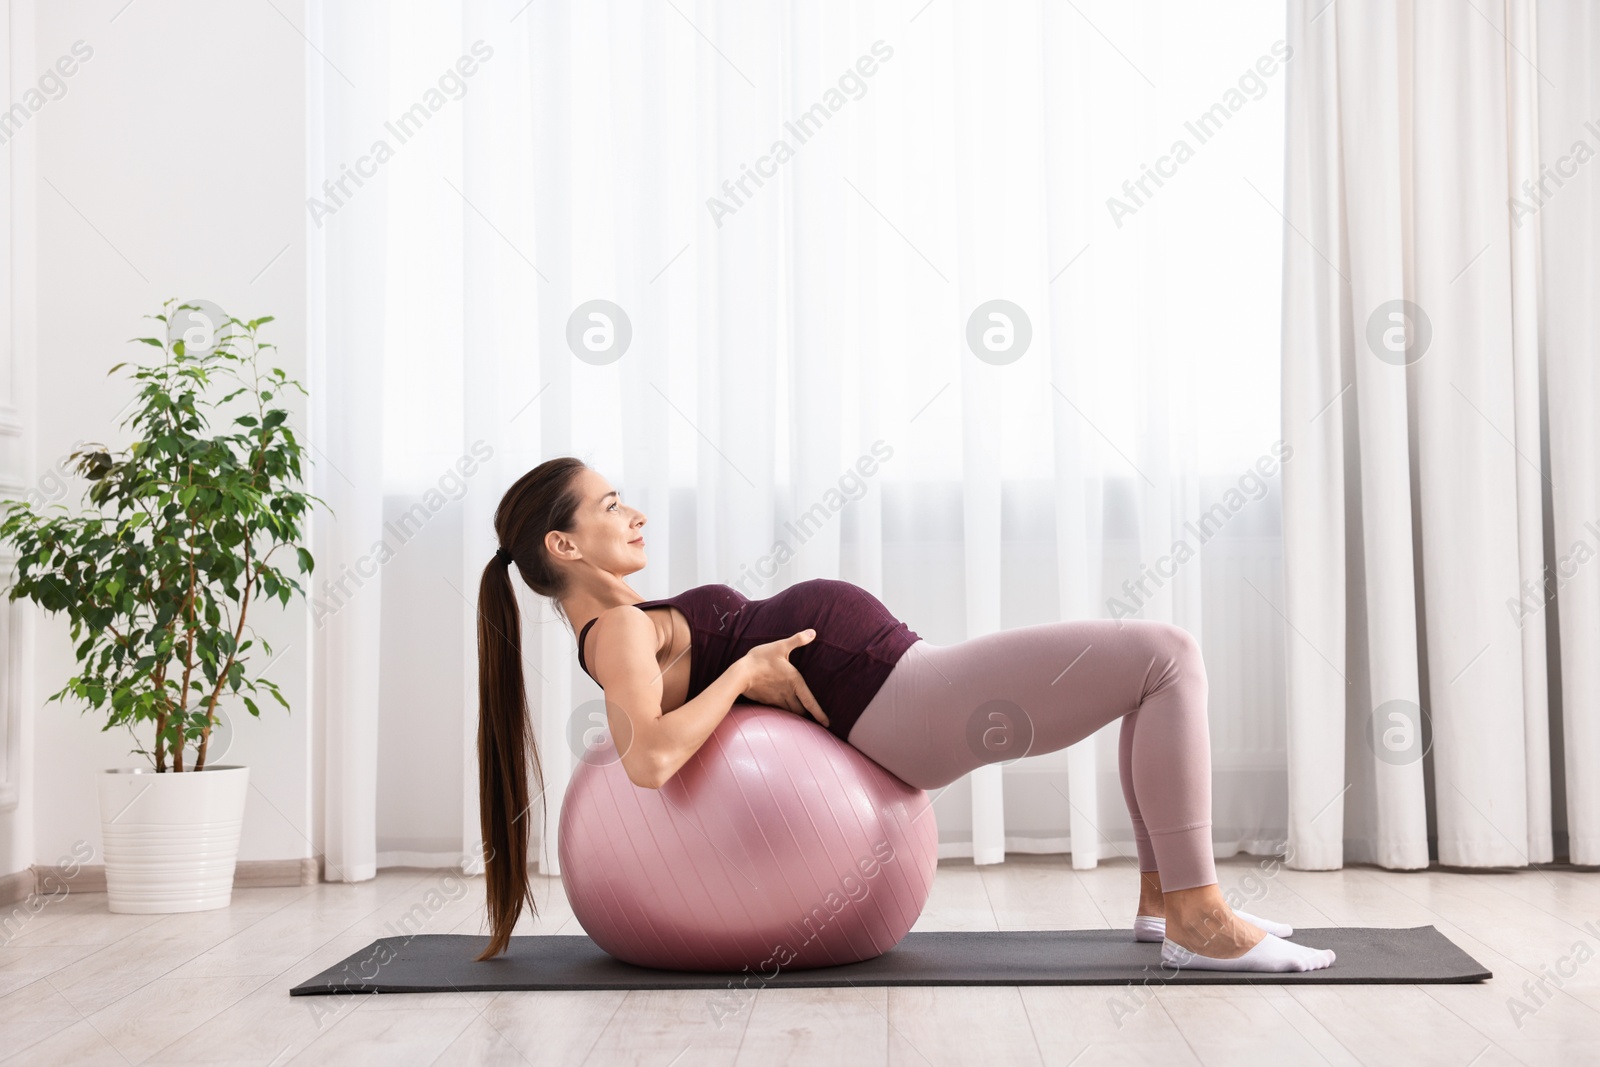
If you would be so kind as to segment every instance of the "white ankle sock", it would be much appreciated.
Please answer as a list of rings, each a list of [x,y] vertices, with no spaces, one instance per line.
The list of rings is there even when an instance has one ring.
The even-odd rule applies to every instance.
[[[1163,939],[1161,957],[1163,966],[1213,970],[1270,972],[1305,971],[1328,967],[1336,960],[1333,950],[1318,950],[1287,941],[1269,932],[1261,941],[1237,958],[1223,959],[1208,957],[1183,948],[1168,938]]]
[[[1134,926],[1135,940],[1143,942],[1159,942],[1165,938],[1165,918],[1145,915],[1136,915]],[[1287,938],[1293,935],[1294,930],[1290,925],[1259,917],[1234,909],[1233,914],[1242,920],[1256,926],[1266,932],[1282,938]]]

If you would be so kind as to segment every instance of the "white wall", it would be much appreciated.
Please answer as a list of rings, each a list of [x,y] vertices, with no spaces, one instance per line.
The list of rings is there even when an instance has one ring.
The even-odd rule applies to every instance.
[[[35,5],[34,64],[42,73],[81,40],[94,52],[18,136],[32,143],[36,173],[37,343],[32,403],[26,407],[35,485],[83,438],[121,446],[127,439],[114,420],[131,395],[126,378],[106,376],[107,367],[140,354],[126,339],[143,334],[165,298],[206,298],[238,317],[276,316],[263,335],[280,346],[278,364],[307,384],[305,232],[305,41],[278,11],[304,25],[298,4],[217,4],[191,0]],[[309,768],[313,725],[308,698],[308,615],[302,600],[287,608],[253,607],[250,618],[280,656],[269,670],[293,706],[292,714],[266,700],[259,722],[244,714],[226,761],[252,767],[241,861],[315,855]],[[101,722],[71,705],[42,703],[72,673],[74,662],[64,620],[39,617],[34,626],[31,726],[33,759],[16,819],[31,819],[33,863],[51,865],[80,838],[101,846],[93,776],[104,767],[137,765],[128,732],[101,733]],[[76,505],[82,483],[74,482],[64,502]]]

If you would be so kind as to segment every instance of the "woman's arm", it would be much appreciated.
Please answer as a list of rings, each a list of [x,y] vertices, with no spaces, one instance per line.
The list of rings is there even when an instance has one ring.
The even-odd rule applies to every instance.
[[[628,777],[636,786],[660,789],[709,737],[750,682],[750,663],[742,657],[703,691],[668,714],[661,712],[662,674],[656,659],[660,638],[653,622],[643,611],[617,608],[604,611],[594,624],[589,645],[594,654],[593,675],[604,691],[608,725]]]
[[[660,788],[693,756],[719,725],[749,684],[750,664],[741,656],[700,693],[668,714],[662,715],[648,725],[653,737],[650,744],[656,776],[648,787]]]
[[[829,722],[797,668],[789,660],[790,652],[816,637],[812,628],[783,639],[757,645],[740,657],[706,690],[661,720],[663,725],[651,725],[658,738],[656,754],[661,773],[656,787],[670,779],[702,745],[741,695],[758,702],[788,709],[799,716],[809,713],[825,728]],[[681,723],[671,722],[693,708],[691,715]]]
[[[594,624],[595,639],[602,642],[592,673],[604,690],[608,724],[630,781],[644,788],[660,788],[693,756],[720,724],[738,698],[749,693],[754,700],[812,716],[826,728],[830,722],[788,655],[815,638],[814,628],[750,649],[701,692],[669,714],[661,713],[662,672],[657,666],[660,638],[653,622],[641,611],[616,608],[605,610]]]

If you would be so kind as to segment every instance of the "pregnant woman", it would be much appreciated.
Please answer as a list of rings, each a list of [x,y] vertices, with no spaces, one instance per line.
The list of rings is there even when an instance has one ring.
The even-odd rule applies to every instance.
[[[1207,680],[1196,640],[1179,627],[1152,621],[1075,620],[1027,626],[939,646],[921,639],[868,592],[847,582],[812,578],[763,600],[750,600],[726,584],[701,585],[661,600],[641,600],[624,577],[645,567],[644,514],[625,504],[604,477],[573,457],[544,462],[517,481],[501,499],[494,520],[500,545],[479,586],[480,800],[492,938],[481,959],[503,952],[525,899],[533,906],[527,878],[527,756],[531,746],[520,659],[520,626],[509,570],[512,565],[533,590],[554,600],[566,621],[584,620],[577,631],[579,664],[603,687],[610,731],[629,777],[638,787],[657,788],[693,757],[740,697],[810,717],[913,787],[935,790],[990,762],[1065,748],[1120,717],[1120,779],[1136,837],[1141,886],[1134,936],[1160,942],[1165,966],[1247,971],[1302,971],[1330,966],[1336,954],[1287,941],[1292,928],[1229,908],[1217,883],[1212,850]]]

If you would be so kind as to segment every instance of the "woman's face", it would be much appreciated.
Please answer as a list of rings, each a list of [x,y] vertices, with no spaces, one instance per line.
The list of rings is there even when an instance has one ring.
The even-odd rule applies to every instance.
[[[607,479],[594,470],[584,470],[579,476],[580,503],[573,529],[568,535],[577,546],[584,561],[597,568],[619,575],[626,575],[642,569],[648,563],[642,529],[646,521],[644,513],[627,505]]]

